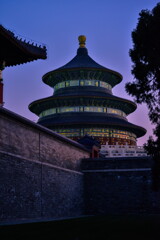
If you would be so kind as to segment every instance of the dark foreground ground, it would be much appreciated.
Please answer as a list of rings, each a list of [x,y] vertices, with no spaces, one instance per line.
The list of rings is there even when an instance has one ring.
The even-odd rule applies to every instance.
[[[78,240],[104,240],[102,239],[109,240],[115,239],[118,240],[125,239],[130,240],[134,239],[139,240],[145,239],[146,240],[160,240],[160,215],[155,215],[145,216],[135,215],[133,216],[95,216],[76,218],[69,219],[63,220],[50,220],[33,222],[13,223],[15,224],[8,223],[4,225],[0,225],[0,239],[13,239],[44,239],[46,240],[51,239]]]

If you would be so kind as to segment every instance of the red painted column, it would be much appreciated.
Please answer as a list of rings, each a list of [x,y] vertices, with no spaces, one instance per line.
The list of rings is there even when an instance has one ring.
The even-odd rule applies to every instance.
[[[3,80],[2,82],[0,78],[0,107],[3,106]]]
[[[5,61],[3,61],[0,65],[0,107],[2,107],[4,103],[3,100],[3,82],[2,71],[4,70],[5,66]]]

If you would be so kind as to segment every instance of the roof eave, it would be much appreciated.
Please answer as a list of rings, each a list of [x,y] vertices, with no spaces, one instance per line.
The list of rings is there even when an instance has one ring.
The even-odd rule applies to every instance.
[[[11,57],[2,57],[4,59],[0,59],[0,61],[4,61],[6,62],[5,66],[7,67],[21,64],[25,63],[39,59],[46,59],[47,57],[47,51],[45,46],[41,47],[42,46],[36,46],[35,44],[24,41],[23,41],[17,37],[16,37],[14,33],[6,29],[1,25],[0,26],[0,34],[2,37],[2,41],[4,37],[4,42],[5,42],[5,38],[8,43],[6,43],[12,45],[14,53],[15,54],[17,54],[17,59],[15,56],[13,60],[12,61]],[[5,45],[3,48],[4,49]],[[0,55],[2,56],[2,54]]]

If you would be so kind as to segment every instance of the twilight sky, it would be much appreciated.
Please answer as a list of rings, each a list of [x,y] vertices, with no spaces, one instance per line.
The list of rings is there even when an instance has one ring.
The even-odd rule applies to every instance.
[[[39,60],[21,65],[12,67],[8,67],[3,71],[4,85],[4,107],[35,122],[39,118],[28,110],[28,105],[33,101],[53,94],[53,90],[42,82],[42,76],[49,71],[53,70],[65,64],[75,56],[78,46],[78,41],[77,39],[79,35],[86,35],[87,39],[86,44],[89,54],[95,61],[104,66],[118,72],[123,75],[123,81],[113,89],[113,94],[133,101],[133,98],[125,92],[125,82],[132,81],[131,68],[132,63],[128,54],[129,50],[132,46],[131,32],[136,26],[139,13],[142,9],[147,9],[151,10],[160,1],[152,0],[62,0],[1,0],[1,6],[0,23],[6,28],[14,32],[16,36],[22,37],[24,39],[33,41],[40,45],[45,44],[47,48],[47,60]],[[147,129],[147,134],[143,137],[138,139],[138,145],[143,145],[152,133],[153,126],[151,124],[148,117],[148,111],[146,105],[138,105],[136,111],[128,116],[128,120],[133,123],[141,126]]]

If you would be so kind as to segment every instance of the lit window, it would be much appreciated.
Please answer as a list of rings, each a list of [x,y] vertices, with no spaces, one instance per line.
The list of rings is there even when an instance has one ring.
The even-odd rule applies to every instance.
[[[61,82],[60,84],[59,82],[59,88],[64,88],[65,86],[65,82]]]
[[[85,80],[85,85],[87,86],[91,86],[92,85],[92,81],[90,80]]]
[[[70,85],[70,81],[66,81],[66,87],[69,87]]]
[[[99,87],[97,86],[99,86],[99,81],[95,81],[95,86]]]
[[[80,80],[80,86],[84,86],[85,82],[84,80]]]
[[[79,107],[81,113],[82,112],[84,111],[84,107]]]
[[[84,111],[87,112],[91,111],[90,110],[90,107],[84,107]]]
[[[99,112],[103,112],[103,108],[102,107],[98,107],[97,110]]]
[[[70,82],[70,86],[79,86],[79,80],[71,80]]]

